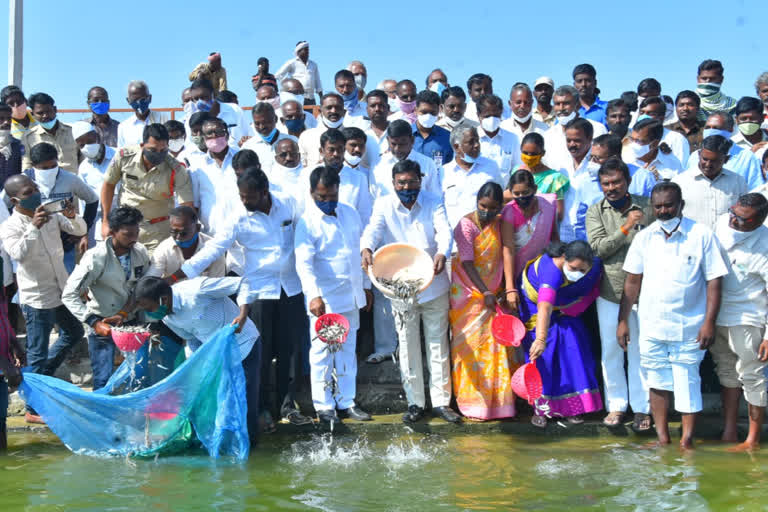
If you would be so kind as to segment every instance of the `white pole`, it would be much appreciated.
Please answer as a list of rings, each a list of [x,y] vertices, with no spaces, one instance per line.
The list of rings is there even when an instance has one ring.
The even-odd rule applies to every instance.
[[[23,53],[23,0],[9,0],[9,35],[8,58],[8,84],[22,87]]]

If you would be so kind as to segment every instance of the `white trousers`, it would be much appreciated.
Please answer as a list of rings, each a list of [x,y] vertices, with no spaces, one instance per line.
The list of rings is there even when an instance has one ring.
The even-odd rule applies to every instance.
[[[397,333],[395,329],[391,306],[391,301],[380,292],[377,288],[373,287],[374,302],[373,309],[374,349],[374,354],[385,355],[394,353],[397,349]]]
[[[746,325],[725,327],[717,326],[715,342],[709,349],[716,366],[716,372],[722,386],[732,388],[743,388],[745,399],[750,405],[765,407],[768,403],[768,397],[765,373],[766,363],[759,360],[758,352],[763,336],[764,328]]]
[[[626,412],[629,403],[634,413],[649,414],[649,392],[645,382],[645,377],[640,364],[639,332],[637,311],[631,310],[629,317],[630,342],[627,348],[627,373],[624,368],[624,352],[618,343],[616,335],[618,320],[619,305],[598,296],[596,303],[601,341],[602,353],[601,359],[606,407],[608,412]]]
[[[450,351],[448,340],[449,316],[449,298],[447,293],[428,302],[414,306],[406,323],[399,321],[395,314],[395,326],[398,333],[401,376],[408,404],[424,408],[426,402],[422,361],[420,326],[423,321],[426,355],[428,360],[430,397],[433,407],[449,406],[451,396]]]
[[[346,342],[341,345],[340,350],[331,353],[328,345],[316,337],[315,324],[317,317],[309,314],[311,343],[309,357],[310,365],[311,391],[314,407],[316,411],[340,409],[347,409],[355,405],[357,365],[356,352],[356,335],[359,328],[359,310],[341,313],[350,322],[350,329]],[[336,392],[334,395],[334,384],[332,374],[334,367],[337,375]]]

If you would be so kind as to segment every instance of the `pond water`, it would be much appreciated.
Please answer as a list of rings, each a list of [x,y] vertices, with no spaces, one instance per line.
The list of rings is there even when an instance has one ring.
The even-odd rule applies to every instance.
[[[718,442],[701,442],[694,454],[681,454],[676,447],[647,451],[631,439],[522,437],[499,433],[478,435],[460,434],[443,437],[439,435],[314,436],[297,439],[284,436],[266,438],[245,464],[211,459],[202,454],[146,460],[98,459],[73,455],[50,434],[11,434],[9,455],[0,457],[0,511],[17,511],[228,510],[412,511],[417,510],[534,510],[681,511],[768,510],[768,454],[727,454]]]

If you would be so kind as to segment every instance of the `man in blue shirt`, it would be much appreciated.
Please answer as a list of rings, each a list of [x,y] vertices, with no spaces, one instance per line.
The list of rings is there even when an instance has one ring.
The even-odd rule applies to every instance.
[[[440,95],[427,89],[418,93],[416,100],[416,109],[417,119],[413,126],[414,138],[413,150],[433,159],[438,166],[453,160],[453,150],[450,143],[450,131],[435,125],[438,118],[440,103]]]
[[[599,91],[597,88],[596,71],[594,67],[590,64],[584,64],[576,65],[572,74],[574,82],[573,86],[578,90],[580,106],[579,111],[580,116],[604,124],[606,123],[606,102],[599,99],[598,95]]]

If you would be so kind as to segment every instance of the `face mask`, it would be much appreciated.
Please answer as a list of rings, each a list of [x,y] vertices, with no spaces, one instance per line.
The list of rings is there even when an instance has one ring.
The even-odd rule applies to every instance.
[[[742,241],[751,236],[754,231],[739,231],[731,227],[729,223],[726,220],[725,229],[721,229],[718,225],[717,235],[718,239],[723,247],[727,250],[729,250]]]
[[[180,138],[176,139],[170,139],[169,142],[169,147],[170,151],[176,153],[180,152],[183,148],[185,142],[184,138]]]
[[[702,134],[703,138],[706,138],[713,135],[718,135],[722,136],[728,140],[732,135],[732,133],[726,130],[723,130],[711,128],[708,128],[703,130]]]
[[[522,117],[517,116],[513,111],[512,114],[513,119],[519,123],[525,123],[529,121],[527,120],[530,120],[532,116],[532,109],[526,116]]]
[[[191,101],[192,105],[192,113],[201,112],[206,112],[210,111],[213,105],[213,100],[203,100],[202,99],[195,101]]]
[[[341,95],[343,100],[345,109],[349,111],[356,107],[358,103],[358,89],[356,88],[347,95]]]
[[[666,233],[670,234],[675,231],[678,227],[681,221],[681,217],[676,216],[666,219],[657,218],[658,221],[661,227]]]
[[[558,115],[557,119],[558,123],[559,124],[564,126],[565,125],[572,120],[576,118],[576,112],[574,111],[569,114],[564,116]]]
[[[316,199],[315,203],[322,212],[327,215],[332,215],[335,211],[338,205],[338,201],[317,201]]]
[[[567,280],[571,282],[576,282],[584,277],[585,273],[581,271],[573,270],[568,268],[566,264],[563,267],[563,272]]]
[[[398,98],[397,101],[399,105],[399,110],[406,114],[411,114],[414,112],[416,105],[416,101],[406,102],[403,101]]]
[[[217,138],[209,139],[205,140],[206,146],[211,152],[216,153],[222,152],[227,146],[227,142],[228,140],[226,136],[216,137]]]
[[[607,200],[608,203],[615,209],[620,210],[624,208],[630,200],[631,199],[629,195],[629,193],[619,200],[615,201]]]
[[[628,129],[628,125],[620,124],[611,124],[607,124],[610,134],[615,135],[621,138],[627,135]]]
[[[92,144],[87,144],[82,148],[80,150],[83,155],[89,159],[93,160],[96,159],[100,151],[101,145],[98,143],[94,143]]]
[[[643,114],[637,118],[637,122],[644,121],[642,120],[648,119],[652,119],[651,115]]]
[[[208,148],[206,147],[204,139],[202,135],[192,135],[191,134],[190,139],[197,148],[204,152]]]
[[[436,93],[441,96],[443,91],[447,88],[446,87],[441,81],[435,81],[428,89]]]
[[[50,191],[54,187],[59,170],[60,168],[56,167],[51,169],[34,169],[35,180],[34,181],[40,185],[44,190]]]
[[[163,319],[168,313],[168,309],[165,304],[161,304],[156,311],[145,311],[145,316],[149,319],[155,321],[159,321]]]
[[[304,106],[304,96],[291,93],[287,91],[281,91],[279,94],[279,98],[281,105],[289,101],[296,101],[299,105]]]
[[[642,158],[650,152],[650,144],[642,145],[635,142],[629,144],[629,148],[635,160]]]
[[[748,136],[754,135],[760,128],[760,124],[751,122],[746,122],[738,125],[738,129],[743,135]]]
[[[530,169],[532,169],[539,165],[542,159],[542,155],[531,155],[521,154],[521,159],[524,164]]]
[[[144,158],[153,166],[156,166],[162,163],[165,159],[168,153],[167,150],[163,151],[158,151],[148,150],[144,149],[143,154]]]
[[[487,117],[481,120],[481,125],[483,129],[486,133],[492,133],[496,131],[499,127],[501,123],[501,119],[498,117]]]
[[[358,165],[362,159],[362,157],[360,156],[355,156],[351,155],[348,151],[345,151],[344,157],[345,161],[353,167]]]
[[[722,84],[716,83],[698,83],[697,86],[697,93],[701,96],[710,96],[715,94],[719,92]]]
[[[599,169],[600,169],[601,165],[595,162],[591,161],[587,163],[586,169],[591,177],[593,178],[597,177]]]
[[[476,157],[472,157],[471,155],[464,153],[461,158],[465,163],[472,164],[476,162]]]
[[[421,189],[404,189],[402,190],[397,190],[395,191],[398,197],[403,204],[410,204],[414,202],[417,198]]]
[[[187,101],[187,102],[183,104],[183,111],[187,114],[192,114],[193,108],[193,102],[191,101]]]
[[[189,248],[195,245],[198,239],[198,233],[195,233],[193,237],[190,239],[186,241],[175,240],[176,245],[181,248],[184,249]]]
[[[454,122],[451,118],[446,116],[445,119],[449,127],[453,128],[464,120],[464,119],[463,115],[459,120],[455,121]]]
[[[108,102],[95,102],[89,104],[90,110],[95,114],[99,115],[103,115],[108,112],[110,107],[110,103]]]
[[[324,117],[322,117],[322,121],[324,125],[328,128],[338,128],[343,122],[343,117],[336,121],[331,121],[327,119]]]
[[[479,210],[478,208],[477,213],[478,219],[482,222],[488,222],[494,219],[498,215],[498,211],[494,210]]]
[[[365,88],[367,82],[367,78],[365,75],[361,74],[355,74],[354,77],[355,83],[358,88],[363,89]]]
[[[138,114],[143,115],[149,111],[149,106],[152,101],[148,98],[141,98],[143,99],[136,100],[132,102],[129,102],[130,107],[138,113]]]
[[[428,129],[433,127],[437,120],[437,116],[430,114],[421,114],[417,116],[418,123],[423,127]]]
[[[40,192],[37,192],[24,199],[16,198],[20,207],[25,209],[34,211],[36,209],[41,205],[42,201],[42,196]]]
[[[304,131],[305,125],[305,121],[302,117],[302,119],[297,119],[285,120],[283,124],[284,124],[289,132],[295,133],[299,133]]]
[[[397,99],[389,98],[388,99],[388,103],[390,108],[390,112],[393,113],[401,110],[400,109],[399,103]]]
[[[528,207],[532,202],[534,197],[535,197],[534,194],[529,194],[531,195],[515,197],[514,199],[518,206],[522,209],[524,209]]]
[[[40,122],[40,124],[45,130],[49,131],[54,128],[58,120],[54,117],[52,120],[44,122]]]
[[[24,119],[27,115],[27,103],[20,104],[15,107],[11,107],[12,111],[12,118],[17,119]]]
[[[263,140],[268,143],[274,138],[276,133],[277,133],[277,129],[276,127],[266,136],[259,134],[262,139]]]

